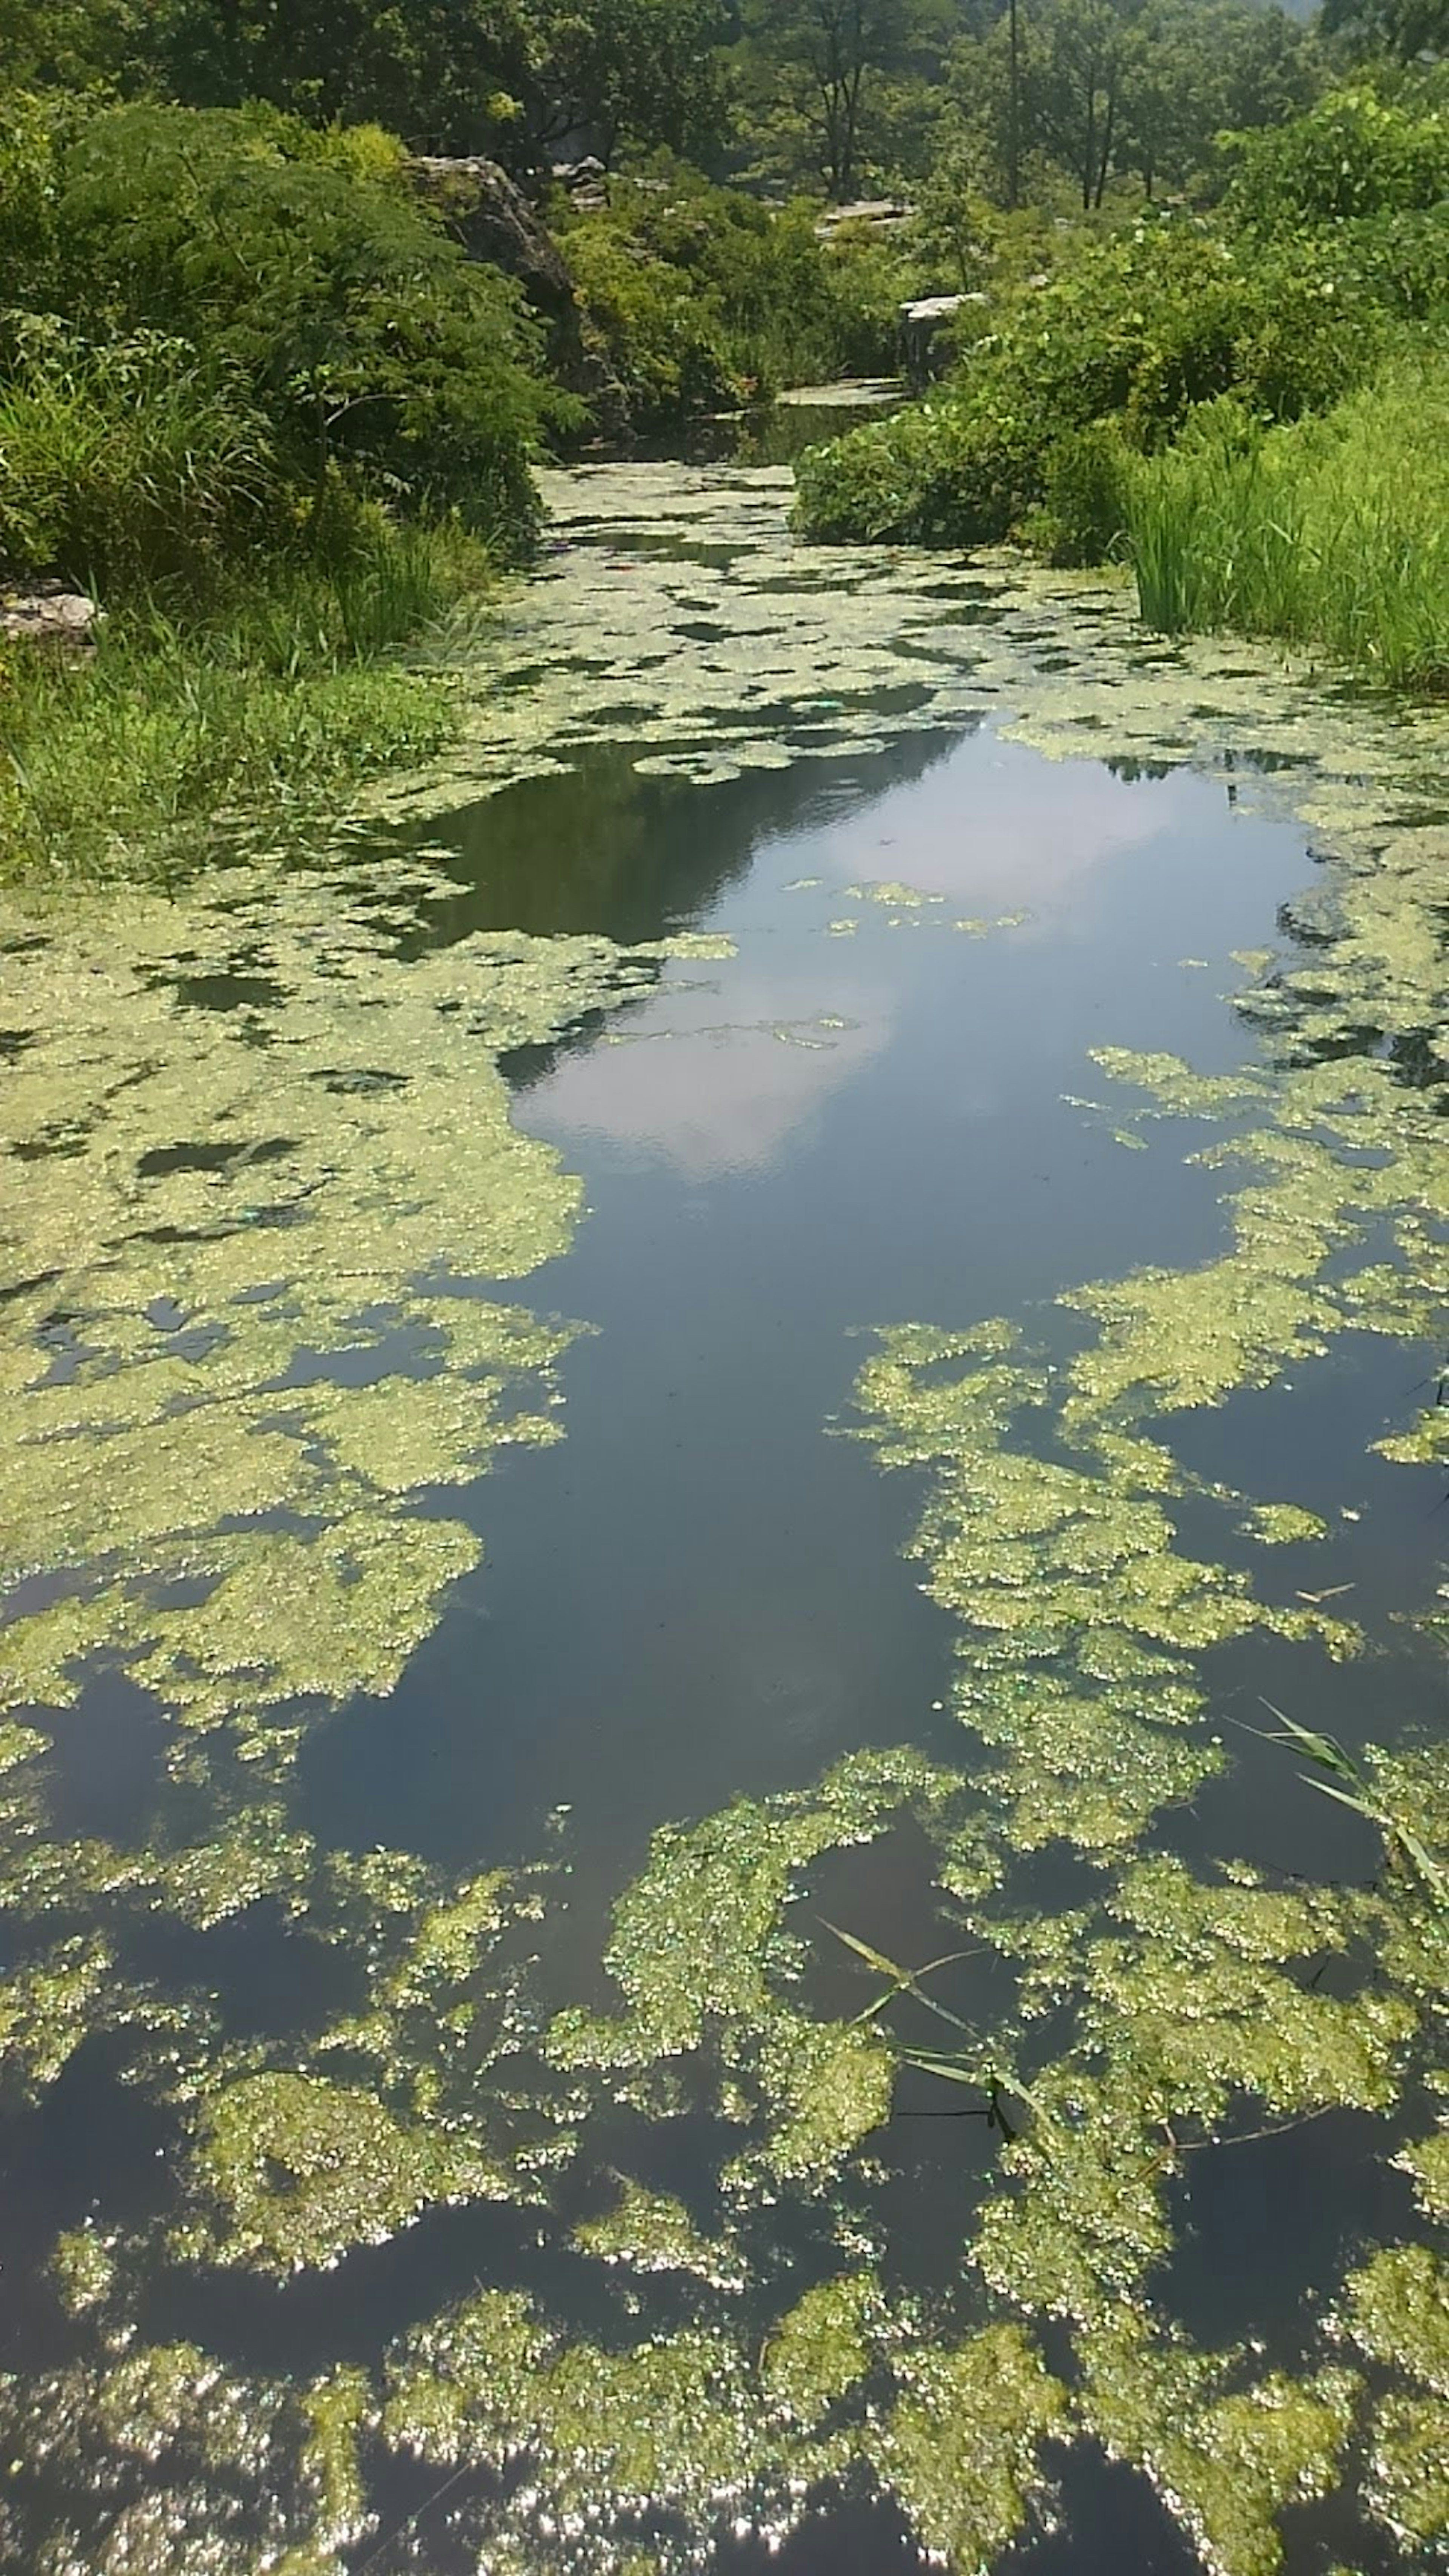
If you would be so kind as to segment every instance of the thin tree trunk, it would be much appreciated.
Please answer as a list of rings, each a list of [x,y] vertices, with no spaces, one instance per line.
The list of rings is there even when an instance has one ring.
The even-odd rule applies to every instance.
[[[1114,75],[1108,89],[1105,108],[1105,120],[1097,175],[1094,203],[1099,210],[1102,206],[1110,164],[1115,120],[1116,96],[1116,83]]]
[[[1007,176],[1007,206],[1014,210],[1019,203],[1021,146],[1019,23],[1018,18],[1019,0],[1009,0],[1009,94]]]

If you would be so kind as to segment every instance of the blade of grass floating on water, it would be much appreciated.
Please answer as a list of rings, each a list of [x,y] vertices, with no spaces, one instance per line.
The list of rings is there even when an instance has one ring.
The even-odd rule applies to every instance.
[[[1296,1746],[1323,1767],[1346,1779],[1359,1783],[1361,1776],[1353,1762],[1336,1739],[1304,1727],[1270,1702],[1264,1700],[1263,1704],[1281,1723],[1284,1733],[1251,1728],[1262,1740]]]
[[[827,1918],[819,1918],[832,1934],[878,1972],[890,1978],[896,1987],[903,1989],[910,1987],[913,1972],[904,1969],[855,1935],[838,1927]]]
[[[980,2090],[990,2090],[991,2074],[978,2065],[969,2066],[962,2060],[904,2048],[900,2053],[902,2063],[916,2070]]]
[[[1432,1855],[1416,1833],[1396,1822],[1392,1832],[1437,1899],[1443,1901],[1449,1897],[1449,1870]]]
[[[1384,1831],[1396,1833],[1399,1829],[1393,1819],[1362,1796],[1350,1793],[1329,1782],[1303,1775],[1307,1784],[1312,1786],[1320,1793],[1353,1810]]]

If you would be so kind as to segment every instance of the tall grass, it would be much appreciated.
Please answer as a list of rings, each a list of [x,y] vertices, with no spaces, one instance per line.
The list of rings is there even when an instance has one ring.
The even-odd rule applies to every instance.
[[[1144,620],[1166,634],[1227,629],[1276,637],[1358,666],[1395,687],[1449,690],[1449,358],[1398,363],[1320,417],[1264,430],[1229,401],[1202,407],[1175,448],[1134,463],[1126,482],[1128,540]]]
[[[437,671],[417,668],[417,652],[486,576],[486,556],[451,529],[393,529],[379,516],[368,520],[336,563],[253,557],[247,587],[235,582],[201,619],[161,591],[140,592],[107,614],[95,651],[84,659],[19,645],[0,655],[0,877],[51,879],[177,874],[202,861],[228,826],[258,807],[274,822],[316,813],[383,769],[425,761],[451,737],[456,701]]]
[[[191,347],[167,335],[148,331],[91,348],[45,317],[6,315],[5,335],[17,343],[0,386],[0,561],[18,574],[38,568],[105,593],[151,584],[202,597],[223,578],[226,564],[242,547],[272,549],[287,532],[291,501],[267,423],[236,381],[206,381]]]

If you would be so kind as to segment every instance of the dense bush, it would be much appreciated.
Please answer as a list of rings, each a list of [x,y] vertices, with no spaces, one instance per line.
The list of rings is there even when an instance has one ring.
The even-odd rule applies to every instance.
[[[1229,217],[1246,230],[1263,233],[1433,207],[1449,195],[1449,119],[1381,98],[1366,87],[1330,93],[1307,113],[1274,130],[1236,137],[1237,170],[1227,200]]]
[[[612,181],[608,207],[581,214],[555,208],[563,249],[641,426],[649,429],[786,386],[876,371],[892,361],[897,283],[873,246],[862,239],[828,247],[815,236],[816,206],[798,203],[780,211],[708,182],[679,164],[662,159],[634,178]]]
[[[0,468],[0,517],[10,558],[34,561],[45,529],[111,576],[180,573],[191,548],[198,571],[266,489],[274,536],[293,538],[371,495],[416,512],[456,508],[499,549],[519,550],[536,513],[527,455],[550,400],[534,368],[536,342],[510,285],[495,271],[471,263],[406,189],[396,148],[380,135],[320,136],[275,114],[134,106],[45,118],[33,106],[18,120],[0,160],[0,242],[7,253],[9,301],[30,316],[10,323],[9,405],[15,437]],[[54,434],[54,472],[44,493],[41,466],[47,422]],[[185,482],[188,424],[195,432],[193,480]]]
[[[1020,528],[1064,476],[1052,461],[1059,447],[1096,423],[1111,420],[1128,446],[1149,450],[1167,441],[1195,405],[1229,392],[1269,418],[1287,419],[1334,401],[1369,360],[1383,332],[1379,308],[1362,286],[1311,240],[1241,257],[1229,243],[1190,224],[1163,222],[1125,238],[1092,243],[1061,276],[1021,297],[996,334],[980,342],[940,398],[805,456],[799,468],[801,521],[807,533],[971,544],[997,541]]]

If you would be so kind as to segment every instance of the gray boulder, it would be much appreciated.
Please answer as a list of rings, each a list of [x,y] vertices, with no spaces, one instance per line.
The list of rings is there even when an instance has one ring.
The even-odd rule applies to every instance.
[[[558,384],[587,403],[595,431],[609,440],[627,440],[630,430],[627,402],[604,347],[581,307],[567,262],[525,196],[499,165],[481,156],[452,157],[418,156],[410,164],[420,193],[436,207],[470,258],[493,265],[518,282],[527,303],[546,325],[548,366]]]
[[[914,390],[922,390],[942,370],[948,345],[945,327],[967,307],[987,305],[989,298],[982,292],[940,294],[903,303],[899,308],[898,333],[902,372]]]
[[[65,650],[87,650],[94,646],[101,613],[97,603],[85,593],[73,591],[56,582],[41,581],[22,589],[0,591],[0,636]]]

